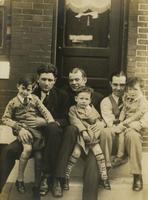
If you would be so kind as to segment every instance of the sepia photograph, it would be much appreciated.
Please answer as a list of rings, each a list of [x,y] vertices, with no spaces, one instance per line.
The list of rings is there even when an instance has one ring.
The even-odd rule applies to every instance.
[[[0,200],[53,200],[57,199],[66,200],[148,200],[148,174],[147,170],[148,164],[148,0],[0,0]]]

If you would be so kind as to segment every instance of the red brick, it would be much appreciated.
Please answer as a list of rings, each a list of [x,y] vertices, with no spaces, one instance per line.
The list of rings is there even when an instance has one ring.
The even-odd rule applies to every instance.
[[[148,28],[139,28],[139,33],[148,33]]]
[[[19,2],[15,2],[11,1],[13,2],[13,7],[17,8],[26,9],[32,9],[32,3],[28,2],[27,3]]]
[[[39,15],[42,15],[43,11],[42,9],[24,9],[23,12],[24,14],[28,14],[37,15],[35,14]]]
[[[145,45],[137,45],[137,50],[147,50],[147,46]]]
[[[136,57],[136,61],[147,62],[147,58],[145,57]]]
[[[136,66],[139,67],[143,67],[147,68],[148,64],[148,63],[146,63],[136,62]]]
[[[144,3],[146,4],[139,4],[139,8],[137,9],[142,10],[148,10],[148,4]]]
[[[148,54],[148,51],[144,51],[140,50],[142,51],[138,50],[136,52],[136,56],[140,56],[145,57],[146,56],[147,58]]]
[[[137,34],[138,38],[144,39],[148,38],[148,35],[146,34],[138,34],[138,36]]]
[[[148,39],[138,39],[137,44],[148,45]]]
[[[138,17],[138,21],[143,21],[147,22],[148,20],[148,16],[144,15],[143,16],[141,15],[139,16]]]

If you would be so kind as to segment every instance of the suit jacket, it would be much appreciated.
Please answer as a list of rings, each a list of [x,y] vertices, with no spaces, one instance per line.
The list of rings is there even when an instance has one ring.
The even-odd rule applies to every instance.
[[[68,95],[64,90],[53,87],[50,91],[48,96],[44,99],[43,103],[50,112],[55,120],[59,122],[62,127],[66,126],[68,122],[67,118],[68,120],[69,99]],[[41,88],[38,86],[34,91],[33,93],[39,97],[41,100]]]

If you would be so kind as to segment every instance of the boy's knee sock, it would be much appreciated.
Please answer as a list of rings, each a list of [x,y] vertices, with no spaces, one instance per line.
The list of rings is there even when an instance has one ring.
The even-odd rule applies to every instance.
[[[74,155],[72,155],[69,160],[68,163],[65,175],[67,176],[65,177],[69,179],[70,177],[70,173],[71,175],[72,168],[74,165],[75,164],[76,164],[78,158],[73,156]]]
[[[30,155],[26,155],[25,153],[22,153],[19,160],[19,164],[18,175],[17,180],[19,181],[23,181],[24,179],[24,173],[28,160]]]
[[[101,176],[102,180],[106,180],[108,178],[107,173],[105,161],[104,156],[101,152],[100,154],[95,155],[97,162],[99,170],[99,174],[101,174]]]

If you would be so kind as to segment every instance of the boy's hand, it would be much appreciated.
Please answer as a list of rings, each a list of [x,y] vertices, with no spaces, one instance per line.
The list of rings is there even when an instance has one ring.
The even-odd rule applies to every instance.
[[[83,131],[82,133],[84,141],[89,142],[91,141],[91,139],[87,132],[88,131]]]
[[[123,126],[123,124],[119,124],[119,125],[112,127],[111,128],[113,134],[119,134],[123,132],[126,128],[127,127]]]
[[[129,125],[129,127],[137,131],[140,131],[142,127],[141,126],[139,121],[133,121],[135,122],[131,122]]]
[[[20,132],[19,130],[18,139],[23,143],[31,143],[33,139],[33,137],[31,133],[27,130],[23,128],[21,128]]]

